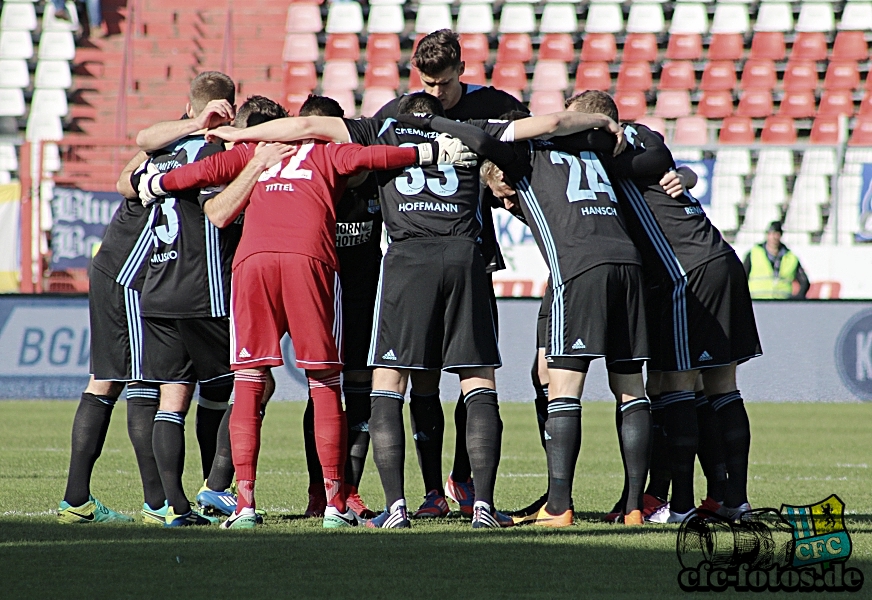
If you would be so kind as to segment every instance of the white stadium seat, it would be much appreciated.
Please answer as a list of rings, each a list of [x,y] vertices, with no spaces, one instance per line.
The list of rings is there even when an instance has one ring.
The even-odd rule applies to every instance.
[[[33,58],[33,44],[30,32],[22,31],[0,31],[0,59],[23,59],[27,60]]]
[[[327,33],[360,33],[363,29],[363,16],[362,9],[359,3],[352,1],[345,1],[343,2],[331,3],[328,13],[326,28]]]
[[[22,59],[12,59],[8,60],[0,60],[0,88],[26,88],[30,83],[30,76],[26,60]]]
[[[34,86],[38,88],[69,89],[72,85],[70,66],[68,61],[60,60],[40,60],[37,64],[34,80]]]
[[[7,30],[34,31],[37,27],[37,21],[35,9],[32,4],[26,3],[13,3],[5,2],[0,15],[0,29]]]
[[[650,3],[642,3],[634,2],[631,5],[627,21],[626,31],[629,33],[659,33],[663,31],[665,27],[665,21],[662,7],[658,4]]]
[[[73,60],[75,57],[75,43],[72,33],[67,31],[51,31],[42,33],[39,44],[38,59]]]
[[[405,23],[402,6],[396,5],[376,5],[371,7],[367,23],[367,29],[369,33],[387,33],[398,34],[402,32],[405,26]]]
[[[23,92],[20,88],[8,88],[6,89],[0,89],[0,116],[5,116],[18,117],[25,115],[25,104]]]

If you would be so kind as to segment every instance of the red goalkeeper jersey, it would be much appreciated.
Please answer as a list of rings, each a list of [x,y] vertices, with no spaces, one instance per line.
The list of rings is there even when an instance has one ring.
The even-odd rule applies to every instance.
[[[356,144],[315,143],[299,144],[291,157],[262,173],[246,205],[243,232],[233,263],[234,268],[247,257],[262,252],[294,253],[308,256],[324,262],[338,272],[338,261],[335,247],[336,205],[344,190],[348,177],[364,170],[399,169],[416,164],[417,149],[380,146],[364,147]],[[163,178],[162,187],[167,191],[201,188],[228,183],[240,174],[255,152],[256,144],[245,143],[206,159],[170,171]]]

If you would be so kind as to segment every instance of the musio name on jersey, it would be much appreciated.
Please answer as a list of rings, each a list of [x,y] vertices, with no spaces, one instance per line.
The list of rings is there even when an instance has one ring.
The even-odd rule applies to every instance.
[[[369,222],[336,223],[336,247],[348,247],[363,244],[369,241],[371,237],[373,224],[370,220]]]
[[[150,262],[154,264],[167,262],[168,261],[177,259],[178,255],[174,249],[169,252],[161,253],[156,253],[151,256]]]
[[[617,210],[613,207],[604,207],[594,206],[592,207],[582,207],[580,210],[580,214],[583,216],[593,215],[608,216],[617,216]]]
[[[265,187],[265,191],[269,192],[276,191],[280,191],[293,192],[294,190],[293,184],[289,183],[282,184],[277,183],[273,184],[267,184]]]
[[[399,203],[399,212],[419,211],[450,212],[455,213],[459,213],[459,207],[455,204],[435,202],[409,202],[407,203]]]

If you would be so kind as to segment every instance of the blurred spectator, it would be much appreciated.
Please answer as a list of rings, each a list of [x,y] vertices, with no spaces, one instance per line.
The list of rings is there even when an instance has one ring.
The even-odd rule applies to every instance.
[[[780,241],[783,231],[781,221],[774,221],[769,225],[766,242],[753,246],[744,259],[744,266],[748,279],[751,296],[755,299],[805,299],[810,285],[808,278],[795,254]],[[798,292],[793,295],[793,284],[795,280],[799,284]]]
[[[105,34],[102,26],[103,22],[102,13],[101,0],[85,0],[89,25],[88,36],[91,37],[97,36],[101,37]],[[65,0],[50,0],[55,8],[55,18],[69,21],[71,18],[65,4]]]

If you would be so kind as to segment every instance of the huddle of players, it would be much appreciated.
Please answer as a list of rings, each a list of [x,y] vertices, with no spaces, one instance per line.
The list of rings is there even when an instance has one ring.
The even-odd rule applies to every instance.
[[[675,165],[660,138],[640,125],[626,129],[632,148],[611,160],[615,140],[602,131],[548,142],[508,145],[447,119],[415,120],[408,112],[440,114],[445,106],[450,118],[493,117],[480,111],[524,108],[507,94],[458,83],[463,67],[455,34],[441,30],[422,40],[414,57],[426,89],[440,100],[414,95],[386,106],[376,120],[305,123],[300,119],[268,123],[245,132],[223,131],[217,135],[229,141],[244,139],[287,140],[310,137],[393,145],[419,143],[447,131],[493,161],[482,173],[495,195],[521,208],[551,270],[553,285],[546,334],[539,337],[548,359],[551,400],[537,403],[549,467],[549,491],[545,498],[517,514],[514,521],[561,527],[572,522],[569,493],[580,442],[580,395],[589,360],[605,355],[618,404],[618,425],[627,476],[624,494],[616,509],[627,523],[640,523],[652,417],[666,416],[673,493],[672,520],[692,509],[692,473],[697,429],[688,423],[687,393],[693,410],[698,367],[716,366],[702,376],[713,407],[745,415],[734,379],[735,362],[760,353],[749,305],[721,298],[731,281],[720,276],[730,265],[702,279],[702,266],[733,253],[688,195],[674,201],[659,184],[663,173]],[[341,268],[344,292],[360,289],[355,303],[342,298],[347,323],[367,324],[373,321],[371,306],[377,305],[367,363],[375,368],[370,415],[367,411],[368,372],[354,343],[371,337],[346,326],[345,392],[349,458],[342,483],[334,457],[325,498],[335,510],[324,518],[327,527],[351,523],[348,515],[366,453],[368,429],[385,492],[387,511],[367,522],[371,527],[408,527],[402,479],[402,401],[410,372],[412,380],[411,406],[417,449],[429,495],[416,516],[447,515],[446,492],[473,516],[473,527],[507,526],[513,522],[493,509],[492,499],[501,435],[493,372],[498,365],[492,287],[487,280],[485,264],[499,265],[499,256],[487,210],[479,208],[477,173],[462,164],[379,174],[376,185],[351,194],[366,201],[366,215],[375,215],[374,189],[381,190],[381,207],[392,243],[383,264],[377,299],[373,295],[378,257],[375,217],[337,228],[337,239],[369,242],[369,252],[348,252]],[[654,323],[674,323],[660,347],[661,393],[649,410],[641,375],[642,361],[648,358],[640,265],[645,268],[647,286],[667,293]],[[441,484],[441,443],[444,424],[437,388],[439,368],[456,371],[461,377],[462,398],[455,418],[461,429],[453,471],[444,490]],[[722,433],[729,456],[727,507],[742,510],[749,435],[746,417],[732,419]],[[239,208],[252,188],[252,176],[271,166],[252,157],[270,148],[248,151],[255,166],[247,182],[236,181],[217,195],[214,189],[180,205],[203,206],[198,218],[210,240],[209,201],[222,206],[228,193]],[[558,126],[516,122],[475,123],[506,141],[557,132]],[[608,96],[590,93],[569,103],[571,110],[618,115]],[[167,525],[202,523],[182,495],[165,507]],[[225,526],[254,526],[253,471],[247,502],[240,502]],[[225,488],[207,481],[197,500],[217,496],[226,508],[232,500]],[[195,155],[188,142],[176,144],[173,160],[183,164]],[[753,346],[728,343],[743,328],[753,330]],[[338,402],[336,370],[320,382]],[[183,424],[184,410],[162,410],[166,423]],[[161,242],[177,224],[170,218],[153,233]],[[310,486],[310,512],[318,512],[318,486]],[[400,122],[377,119],[390,114],[405,101]],[[687,309],[686,290],[695,301],[715,287],[715,292]],[[263,373],[256,377],[262,399],[267,380]],[[318,115],[336,111],[322,99]],[[237,390],[253,381],[241,376],[237,370]],[[600,160],[605,161],[617,184],[614,188]],[[157,506],[147,496],[143,515]],[[536,133],[517,136],[518,124]],[[214,123],[199,121],[185,134]],[[579,130],[607,124],[589,120]],[[173,249],[152,255],[166,261]],[[316,430],[319,404],[313,393]],[[696,362],[688,357],[703,347]]]

